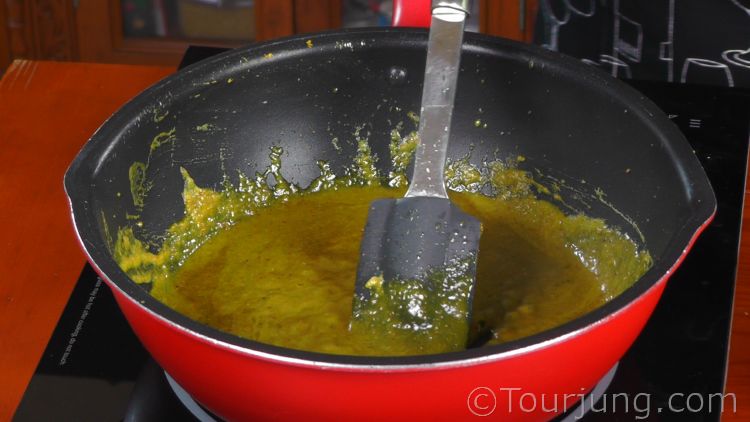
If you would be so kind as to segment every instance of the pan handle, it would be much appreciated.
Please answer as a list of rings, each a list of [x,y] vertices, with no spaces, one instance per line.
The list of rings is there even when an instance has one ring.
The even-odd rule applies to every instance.
[[[393,0],[393,12],[392,25],[395,27],[429,27],[431,18],[431,0]]]

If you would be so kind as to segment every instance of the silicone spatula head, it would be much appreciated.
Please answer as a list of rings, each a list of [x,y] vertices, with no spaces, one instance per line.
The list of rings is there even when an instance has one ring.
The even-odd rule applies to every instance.
[[[464,2],[434,1],[430,31],[420,117],[419,140],[414,169],[409,188],[404,198],[379,200],[372,203],[360,248],[360,257],[355,288],[352,329],[369,329],[373,335],[401,337],[421,342],[431,351],[445,351],[464,348],[467,341],[481,227],[479,220],[462,211],[448,199],[444,178],[444,173],[466,12]],[[437,332],[441,338],[438,342],[434,337]]]

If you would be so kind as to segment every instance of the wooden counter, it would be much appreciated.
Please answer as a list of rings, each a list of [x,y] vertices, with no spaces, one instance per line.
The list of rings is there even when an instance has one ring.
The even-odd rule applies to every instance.
[[[0,217],[3,233],[0,246],[0,421],[9,420],[18,404],[86,259],[77,244],[63,187],[64,172],[83,144],[108,116],[128,100],[153,83],[173,72],[174,68],[49,62],[15,61],[0,81],[0,164]]]
[[[153,83],[172,72],[174,68],[158,67],[22,61],[15,61],[0,81],[0,168],[0,219],[3,229],[0,251],[0,421],[9,420],[19,402],[85,261],[76,242],[62,185],[64,171],[85,141],[106,118],[127,100]],[[742,244],[733,322],[727,391],[736,394],[738,413],[725,413],[724,421],[748,421],[750,417],[750,218],[747,209],[743,214]],[[750,192],[745,192],[746,201],[750,200]]]

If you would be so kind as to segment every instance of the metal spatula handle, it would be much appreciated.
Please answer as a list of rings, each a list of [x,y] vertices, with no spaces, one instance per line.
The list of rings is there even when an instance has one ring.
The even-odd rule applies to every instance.
[[[429,36],[427,58],[420,116],[419,135],[420,143],[417,149],[414,170],[406,197],[431,197],[448,198],[444,180],[444,171],[450,132],[450,127],[460,60],[460,54],[466,16],[468,0],[463,1],[434,1]]]

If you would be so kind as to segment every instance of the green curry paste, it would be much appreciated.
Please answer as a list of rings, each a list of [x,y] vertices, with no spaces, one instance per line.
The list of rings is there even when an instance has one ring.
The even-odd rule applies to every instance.
[[[236,187],[227,181],[222,192],[199,188],[184,170],[186,216],[170,228],[158,253],[153,253],[127,228],[120,229],[114,249],[115,259],[136,283],[150,283],[152,295],[167,305],[196,320],[226,332],[273,345],[332,354],[373,355],[408,355],[437,353],[461,349],[480,336],[489,336],[493,345],[547,330],[587,313],[625,290],[651,266],[651,256],[628,238],[599,220],[581,215],[567,215],[550,202],[535,197],[546,189],[514,165],[525,158],[487,164],[485,170],[472,166],[467,159],[453,161],[446,170],[452,200],[483,223],[472,322],[467,343],[433,330],[407,330],[385,341],[369,332],[350,330],[353,293],[360,241],[371,200],[402,196],[408,180],[403,176],[417,141],[413,134],[402,138],[395,130],[391,142],[392,167],[386,178],[380,176],[366,140],[357,138],[357,155],[346,175],[337,178],[325,162],[317,162],[322,174],[305,190],[282,178],[280,148],[272,149],[269,169],[251,178],[241,175]]]

